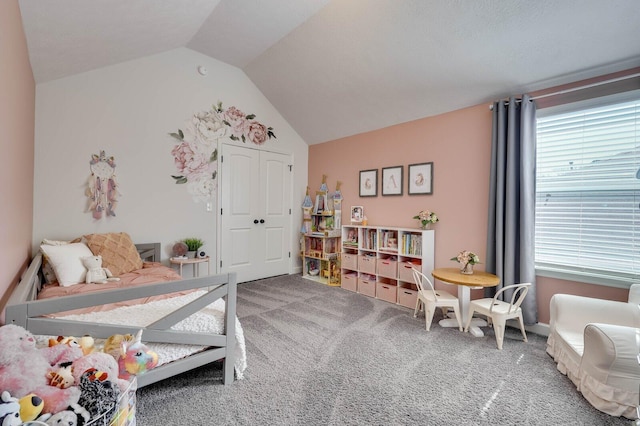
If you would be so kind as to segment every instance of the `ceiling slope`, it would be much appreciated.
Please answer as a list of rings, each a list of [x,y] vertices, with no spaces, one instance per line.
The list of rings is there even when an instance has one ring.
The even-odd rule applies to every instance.
[[[308,144],[320,143],[517,94],[640,65],[640,3],[636,0],[617,0],[614,4],[600,0],[473,0],[182,0],[178,1],[140,0],[19,0],[35,79],[39,83],[184,46],[242,69]]]

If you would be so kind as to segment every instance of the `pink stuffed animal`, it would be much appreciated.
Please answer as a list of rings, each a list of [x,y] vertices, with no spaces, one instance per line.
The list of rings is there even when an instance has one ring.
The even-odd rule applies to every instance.
[[[139,375],[155,367],[158,363],[158,355],[141,342],[142,330],[141,328],[137,334],[134,342],[124,341],[121,344],[121,353],[118,359],[119,371],[119,377],[128,380],[133,375]]]
[[[43,413],[54,413],[65,409],[69,406],[78,402],[80,395],[80,390],[76,387],[61,389],[48,384],[47,374],[51,371],[58,362],[75,360],[82,356],[82,351],[78,348],[72,348],[65,345],[59,345],[49,348],[37,349],[34,336],[28,331],[17,325],[10,324],[0,327],[0,389],[8,391],[16,398],[21,398],[30,393],[34,393],[44,400]]]
[[[94,352],[79,359],[73,362],[72,367],[73,375],[76,383],[80,383],[80,378],[88,369],[93,368],[99,371],[107,373],[107,379],[117,384],[121,392],[126,391],[130,383],[126,380],[118,378],[119,368],[118,364],[114,358],[110,355],[102,352]]]

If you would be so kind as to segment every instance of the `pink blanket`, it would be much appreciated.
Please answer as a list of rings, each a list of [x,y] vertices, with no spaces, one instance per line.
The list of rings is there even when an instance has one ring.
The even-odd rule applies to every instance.
[[[181,276],[173,269],[156,262],[145,262],[142,269],[123,274],[119,277],[121,281],[114,281],[103,284],[78,284],[66,287],[61,287],[57,283],[44,285],[38,296],[38,300],[67,296],[71,296],[124,288],[128,288],[135,286],[169,281],[182,280]],[[193,290],[188,291],[124,301],[105,305],[67,311],[51,315],[57,317],[70,314],[78,314],[92,312],[106,311],[123,306],[129,306],[137,304],[143,304],[151,301],[164,299],[178,295],[187,294]]]

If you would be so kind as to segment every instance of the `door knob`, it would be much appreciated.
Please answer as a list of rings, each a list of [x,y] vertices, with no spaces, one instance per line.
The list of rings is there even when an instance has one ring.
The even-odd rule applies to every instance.
[[[265,223],[265,221],[266,220],[262,219],[260,221],[261,224]]]
[[[254,224],[258,224],[259,222],[256,218],[253,222]]]

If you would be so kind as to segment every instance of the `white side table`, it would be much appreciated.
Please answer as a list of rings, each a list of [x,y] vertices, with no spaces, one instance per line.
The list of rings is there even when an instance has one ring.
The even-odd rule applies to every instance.
[[[183,265],[192,265],[193,269],[193,277],[199,277],[199,271],[201,263],[207,263],[207,274],[210,275],[210,257],[208,256],[203,258],[173,258],[173,257],[169,259],[171,264],[179,265],[179,272],[182,277],[183,275]]]

